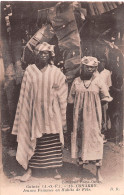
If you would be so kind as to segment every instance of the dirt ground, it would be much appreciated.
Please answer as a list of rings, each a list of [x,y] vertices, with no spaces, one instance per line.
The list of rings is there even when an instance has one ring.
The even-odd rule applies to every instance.
[[[2,148],[4,174],[2,174],[1,191],[1,195],[8,194],[12,194],[16,192],[19,194],[26,194],[28,191],[28,194],[38,193],[47,194],[55,193],[59,192],[59,194],[68,193],[74,194],[78,192],[82,192],[94,194],[97,192],[101,194],[109,194],[122,195],[124,194],[123,179],[124,174],[123,169],[123,144],[117,144],[110,142],[104,143],[104,149],[103,164],[101,172],[104,180],[102,184],[97,182],[95,174],[96,169],[94,164],[85,165],[82,169],[78,167],[74,160],[71,159],[70,152],[70,147],[65,147],[63,151],[63,159],[64,161],[63,166],[60,170],[62,176],[61,180],[57,180],[53,179],[53,172],[49,170],[45,171],[34,171],[30,181],[26,182],[21,182],[17,180],[14,180],[14,177],[18,175],[23,175],[25,171],[23,169],[17,162],[15,157],[16,153],[16,150],[10,147],[8,148],[3,142],[3,150]],[[73,180],[76,176],[77,180]]]

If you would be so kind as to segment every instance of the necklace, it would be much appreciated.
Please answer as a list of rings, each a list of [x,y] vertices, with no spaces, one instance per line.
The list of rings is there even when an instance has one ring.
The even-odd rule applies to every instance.
[[[91,84],[93,79],[91,77],[89,85],[86,85],[85,81],[84,83],[84,79],[83,82],[84,86],[87,90],[89,88]]]

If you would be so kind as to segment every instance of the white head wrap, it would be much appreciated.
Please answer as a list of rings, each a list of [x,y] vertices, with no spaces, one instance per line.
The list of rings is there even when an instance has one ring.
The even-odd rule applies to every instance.
[[[54,49],[55,45],[51,45],[46,42],[44,42],[39,44],[35,47],[34,51],[36,55],[38,55],[40,51],[50,51],[52,54],[52,56],[56,55],[54,53]]]
[[[84,56],[81,60],[81,64],[83,64],[89,66],[98,66],[99,60],[98,62],[97,58],[90,56]]]

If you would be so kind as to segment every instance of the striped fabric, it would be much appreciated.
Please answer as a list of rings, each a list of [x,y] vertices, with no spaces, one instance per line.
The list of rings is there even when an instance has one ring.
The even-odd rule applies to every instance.
[[[28,42],[26,46],[32,51],[33,51],[33,50],[36,46],[38,43],[45,42],[49,42],[53,37],[55,35],[51,25],[45,25],[40,29],[35,33],[35,34]]]
[[[66,125],[66,113],[67,99],[68,89],[67,85],[65,81],[65,75],[61,72],[59,68],[58,68],[53,65],[48,65],[47,69],[42,72],[34,65],[29,65],[26,70],[23,79],[21,87],[20,95],[19,100],[17,107],[15,119],[13,127],[12,134],[18,135],[17,136],[18,145],[16,158],[19,163],[26,169],[27,169],[28,162],[33,154],[35,149],[36,143],[36,138],[41,138],[44,133],[48,134],[52,133],[54,134],[59,133],[60,137],[60,141],[64,144],[63,129]]]
[[[117,8],[122,4],[124,3],[122,2],[88,2],[87,5],[88,12],[89,16],[97,16],[102,14],[108,12]]]
[[[23,51],[23,55],[22,58],[23,62],[27,63],[28,64],[33,64],[34,62],[34,49],[38,44],[43,42],[47,42],[49,43],[54,36],[55,34],[51,25],[47,24],[49,25],[43,25],[43,27],[37,31],[34,35],[28,42],[25,47]]]
[[[80,38],[73,10],[73,5],[71,4],[65,3],[65,5],[62,1],[62,3],[58,3],[53,11],[54,12],[49,12],[49,17],[52,24],[53,29],[58,39],[58,45],[61,52],[63,52],[64,58],[64,66],[66,71],[65,72],[68,83],[71,83],[77,75],[79,75],[80,64],[81,60],[81,53],[80,42]],[[54,14],[54,18],[53,16]]]
[[[63,165],[62,158],[62,152],[61,143],[59,138],[59,134],[44,134],[43,137],[37,139],[37,143],[36,148],[34,154],[29,162],[29,167],[32,168],[41,168],[43,169],[48,168],[61,167]]]

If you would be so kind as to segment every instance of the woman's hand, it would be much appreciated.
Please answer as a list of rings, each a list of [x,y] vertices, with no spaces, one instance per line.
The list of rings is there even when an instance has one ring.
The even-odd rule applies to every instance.
[[[111,102],[113,99],[111,96],[109,97],[105,97],[101,99],[101,102]]]

